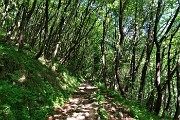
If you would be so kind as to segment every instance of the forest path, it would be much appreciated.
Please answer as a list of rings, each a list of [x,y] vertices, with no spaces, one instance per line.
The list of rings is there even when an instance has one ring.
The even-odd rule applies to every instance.
[[[104,94],[103,93],[105,100],[103,103],[99,103],[99,102],[96,95],[95,95],[98,90],[98,88],[89,84],[88,82],[83,82],[78,88],[76,92],[70,97],[68,102],[65,103],[62,107],[55,110],[56,114],[50,116],[48,120],[104,120],[105,118],[101,117],[104,115],[102,115],[103,111],[100,110],[105,110],[108,114],[109,117],[107,118],[105,119],[109,120],[133,120],[133,119],[130,114],[130,110],[125,108],[121,105],[117,104],[118,103],[113,102],[112,98]]]

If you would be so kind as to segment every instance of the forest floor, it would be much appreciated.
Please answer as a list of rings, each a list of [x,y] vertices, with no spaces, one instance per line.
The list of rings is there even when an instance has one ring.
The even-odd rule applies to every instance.
[[[110,97],[104,93],[100,93],[104,98],[103,102],[99,100],[97,95],[98,88],[89,84],[88,82],[83,82],[78,88],[71,96],[69,99],[69,101],[67,102],[60,108],[55,109],[55,114],[50,116],[49,116],[48,120],[105,120],[103,119],[110,120],[133,120],[132,116],[129,109],[115,102],[113,102],[113,98]]]

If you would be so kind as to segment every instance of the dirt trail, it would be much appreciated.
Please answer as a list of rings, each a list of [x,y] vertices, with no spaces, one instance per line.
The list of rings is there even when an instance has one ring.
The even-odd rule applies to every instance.
[[[55,110],[56,114],[49,116],[48,120],[101,120],[100,116],[98,112],[101,107],[105,108],[107,112],[108,112],[110,116],[109,120],[133,120],[131,116],[129,115],[129,111],[127,110],[126,112],[124,109],[121,105],[117,105],[112,103],[112,99],[107,96],[105,96],[106,100],[106,102],[102,104],[99,104],[96,97],[93,97],[95,93],[96,93],[98,88],[90,85],[87,81],[79,86],[76,92],[70,97],[69,102],[65,103],[63,107]]]

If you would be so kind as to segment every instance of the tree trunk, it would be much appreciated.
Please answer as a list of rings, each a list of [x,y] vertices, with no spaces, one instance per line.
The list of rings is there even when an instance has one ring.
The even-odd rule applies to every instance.
[[[172,95],[171,97],[171,81],[173,76],[175,72],[173,71],[176,69],[172,70],[171,69],[171,59],[170,54],[171,56],[171,51],[172,41],[174,36],[177,32],[179,29],[180,23],[177,28],[171,36],[170,39],[168,50],[168,56],[167,60],[168,58],[167,64],[168,68],[167,79],[168,93],[168,100],[165,108],[163,112],[162,117],[166,116],[165,115],[165,112],[168,111],[170,104]]]
[[[45,47],[48,40],[48,17],[49,19],[48,12],[49,0],[46,0],[45,14],[45,27],[44,40],[41,46],[40,51],[36,54],[35,59],[38,59],[43,53]]]
[[[24,33],[26,29],[26,27],[33,13],[36,6],[37,0],[34,0],[32,7],[29,12],[27,9],[29,8],[24,7],[23,10],[23,14],[21,24],[19,30],[20,28],[19,36],[18,37],[19,41],[17,42],[19,42],[19,46],[18,51],[21,51],[23,49],[24,45]]]
[[[161,58],[160,53],[160,49],[161,45],[159,44],[160,43],[156,44],[156,50],[157,48],[156,53],[156,75],[155,84],[157,91],[158,92],[156,101],[155,106],[155,114],[158,115],[160,111],[162,102],[162,95],[161,84],[161,80],[160,82],[161,78],[160,74],[161,72],[161,66],[160,59],[161,61],[160,56]]]
[[[143,99],[144,95],[144,90],[146,79],[146,74],[148,65],[150,61],[150,57],[154,46],[154,41],[152,39],[152,27],[153,23],[152,25],[153,21],[153,13],[154,1],[152,0],[151,12],[150,17],[150,22],[148,28],[148,35],[146,47],[147,47],[146,54],[146,60],[141,73],[141,79],[139,92],[138,99],[141,100]]]
[[[18,50],[19,51],[21,51],[23,49],[24,43],[24,36],[25,28],[26,16],[27,12],[27,8],[24,7],[23,10],[23,12],[21,24],[19,28],[19,35],[17,37],[19,45]]]
[[[178,95],[177,96],[176,112],[175,111],[174,120],[179,120],[180,119],[180,58],[179,59],[177,64],[176,75],[177,75],[177,92],[178,92]],[[180,56],[179,56],[180,57]]]
[[[133,51],[131,63],[131,74],[130,72],[131,78],[130,86],[131,90],[131,94],[133,95],[133,91],[134,87],[133,86],[135,85],[133,85],[135,81],[136,67],[135,69],[136,63],[136,54],[137,40],[137,25],[138,27],[137,18],[137,0],[136,0],[135,5],[135,20],[134,33],[135,31],[133,38]]]
[[[116,51],[115,64],[115,78],[116,78],[119,89],[119,91],[120,91],[122,96],[125,97],[125,93],[123,88],[122,87],[122,83],[121,79],[119,75],[119,71],[118,73],[119,69],[119,53],[117,49]]]
[[[107,14],[108,14],[106,10],[106,14],[103,21],[103,35],[101,43],[101,47],[102,57],[102,63],[103,61],[102,68],[103,82],[103,84],[104,82],[106,86],[106,81],[107,83],[106,78],[107,71],[106,56],[106,44],[105,43],[107,31]]]
[[[162,94],[160,81],[161,77],[160,75],[161,71],[161,52],[160,54],[161,50],[160,52],[161,48],[160,50],[161,44],[161,42],[158,42],[158,38],[157,36],[158,30],[158,26],[160,19],[161,15],[162,1],[163,0],[158,0],[158,5],[156,13],[156,16],[154,30],[154,36],[153,34],[155,45],[156,43],[156,73],[155,86],[157,90],[157,97],[154,107],[155,105],[155,107],[154,111],[156,115],[158,115],[160,111],[161,107],[162,99]]]
[[[119,22],[119,38],[116,44],[116,48],[115,63],[115,77],[117,81],[117,83],[119,87],[119,91],[120,91],[122,96],[125,96],[125,93],[123,88],[122,87],[122,83],[121,79],[119,75],[119,63],[122,50],[123,43],[124,39],[124,35],[122,23],[123,19],[123,5],[122,7],[123,1],[121,0],[119,1],[120,7]]]

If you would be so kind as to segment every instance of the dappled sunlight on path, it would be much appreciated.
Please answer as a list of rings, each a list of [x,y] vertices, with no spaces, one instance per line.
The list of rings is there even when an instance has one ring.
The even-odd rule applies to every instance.
[[[116,115],[119,106],[114,106],[108,103],[111,103],[111,98],[106,97],[107,99],[107,101],[105,103],[101,104],[99,104],[97,99],[94,95],[97,91],[98,88],[90,85],[89,83],[85,82],[79,86],[76,92],[69,98],[69,102],[65,103],[63,107],[55,110],[56,114],[49,116],[48,120],[101,120],[98,112],[101,107],[105,108],[110,115],[110,120],[132,120],[131,117],[123,117],[123,113],[119,112],[118,113],[120,114]],[[124,115],[127,116],[129,115]],[[120,117],[117,117],[118,116]]]
[[[56,112],[57,114],[54,115],[49,117],[49,120],[83,120],[95,120],[97,116],[98,102],[97,103],[96,98],[92,98],[91,96],[97,89],[97,87],[90,86],[88,83],[84,83],[79,86],[77,91],[70,97],[69,102],[65,103],[65,105],[61,108],[57,109]]]

